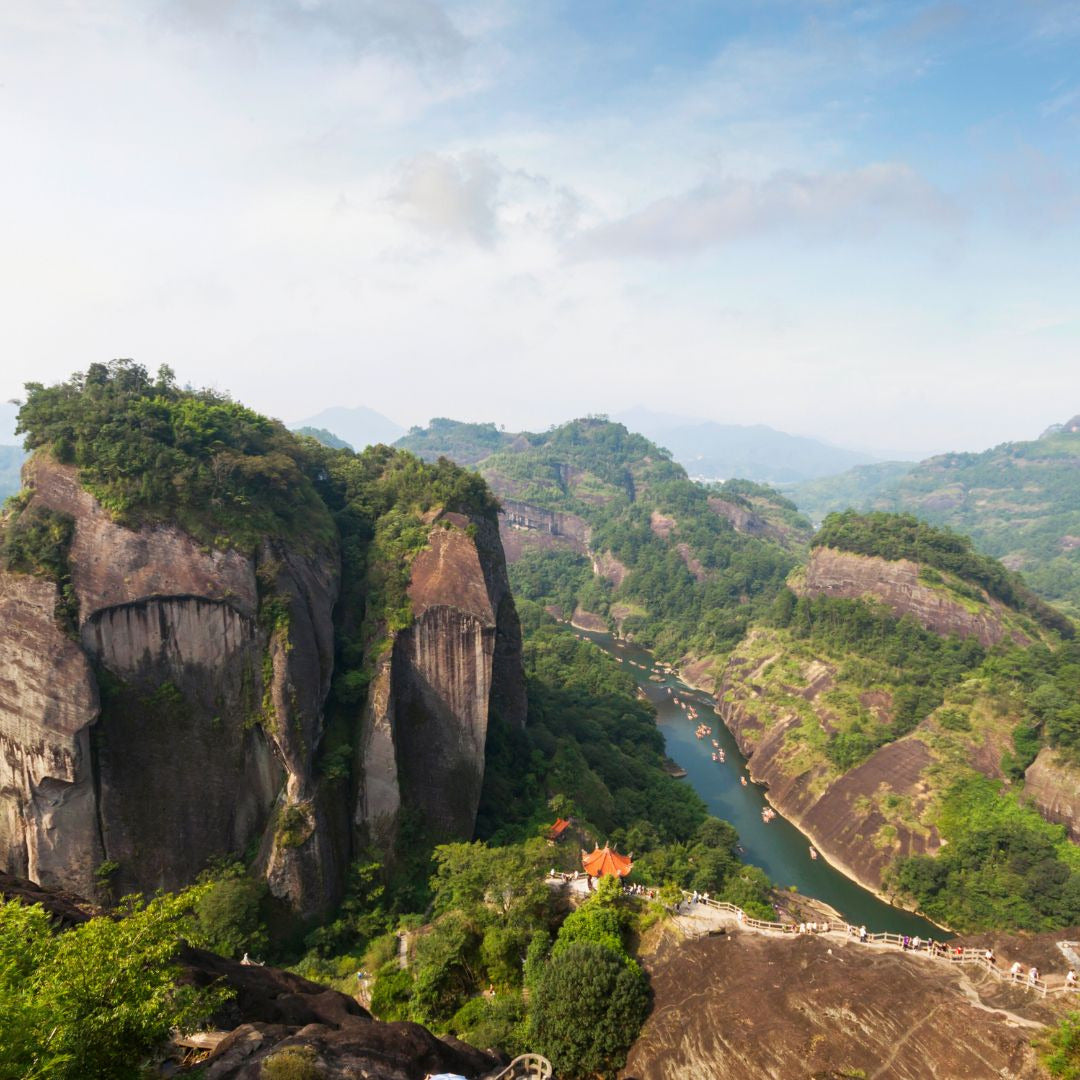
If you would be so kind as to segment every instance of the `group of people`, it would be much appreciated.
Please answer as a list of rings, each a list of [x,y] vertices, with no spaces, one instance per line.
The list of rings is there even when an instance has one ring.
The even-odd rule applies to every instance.
[[[1018,982],[1024,981],[1024,969],[1022,964],[1018,960],[1011,965],[1009,972],[1010,980]],[[1040,979],[1040,974],[1036,966],[1031,966],[1027,973],[1026,981],[1033,986],[1038,984]],[[989,963],[993,964],[992,954],[987,950]],[[1070,969],[1069,974],[1073,976],[1075,981],[1075,973]],[[1070,985],[1068,975],[1066,978],[1066,985]]]

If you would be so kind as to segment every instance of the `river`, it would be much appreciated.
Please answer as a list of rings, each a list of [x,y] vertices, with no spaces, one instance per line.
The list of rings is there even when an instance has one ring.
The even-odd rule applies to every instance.
[[[575,629],[575,633],[619,659],[657,709],[657,723],[665,738],[667,755],[687,771],[687,780],[705,801],[710,813],[731,823],[739,831],[743,860],[761,867],[778,887],[795,886],[801,894],[822,900],[840,912],[853,925],[865,924],[871,932],[885,931],[942,939],[944,931],[927,920],[883,901],[827,863],[824,858],[812,859],[809,839],[779,813],[768,825],[761,819],[762,808],[768,805],[763,788],[749,781],[745,760],[733,737],[714,710],[714,701],[709,694],[692,689],[658,669],[650,652],[629,643],[616,643],[610,634]],[[711,739],[717,739],[727,758],[724,763],[713,761]],[[699,740],[694,731],[701,721],[712,728],[712,735]],[[675,698],[697,709],[697,721],[675,703]],[[743,788],[739,777],[747,776],[748,784]],[[661,681],[650,680],[650,675],[661,676]]]

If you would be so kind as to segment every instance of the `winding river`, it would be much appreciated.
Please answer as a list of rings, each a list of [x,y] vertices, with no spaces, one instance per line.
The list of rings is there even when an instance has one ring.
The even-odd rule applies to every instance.
[[[619,659],[657,709],[657,722],[665,738],[667,755],[687,771],[687,780],[705,801],[711,814],[730,822],[739,832],[745,861],[760,866],[779,887],[795,886],[802,894],[822,900],[837,910],[853,925],[865,924],[871,932],[882,931],[941,939],[944,931],[927,920],[885,902],[841,873],[822,858],[812,859],[809,839],[779,814],[766,825],[760,813],[767,804],[763,788],[749,781],[744,758],[733,737],[715,711],[712,696],[689,687],[656,667],[652,654],[632,644],[615,641],[610,634],[574,629],[575,633]],[[712,739],[716,739],[725,754],[726,762],[712,761]],[[694,731],[701,721],[712,728],[712,735],[698,740]],[[697,710],[698,717],[695,721],[674,699]],[[747,776],[747,786],[742,786],[740,776]]]

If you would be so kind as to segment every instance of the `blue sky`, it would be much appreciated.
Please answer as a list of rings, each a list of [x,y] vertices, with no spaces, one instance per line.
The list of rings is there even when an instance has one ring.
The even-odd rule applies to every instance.
[[[5,205],[0,247],[0,395],[14,397],[25,379],[53,380],[113,355],[172,365],[185,380],[217,386],[288,421],[332,404],[366,404],[407,425],[439,414],[537,428],[586,412],[616,412],[635,404],[728,422],[764,423],[866,449],[917,454],[1029,437],[1080,409],[1080,4],[1055,0],[964,3],[725,2],[437,2],[423,0],[16,0],[0,10],[0,191]]]

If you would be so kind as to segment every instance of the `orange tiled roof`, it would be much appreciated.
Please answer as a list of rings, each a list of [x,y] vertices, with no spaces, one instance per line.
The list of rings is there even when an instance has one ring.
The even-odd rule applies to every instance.
[[[558,818],[554,824],[549,830],[549,838],[556,839],[560,837],[570,825],[570,820]]]
[[[629,874],[632,869],[632,860],[628,857],[612,850],[606,843],[603,849],[596,847],[592,854],[582,851],[582,861],[585,872],[592,877],[610,876],[623,877]]]

